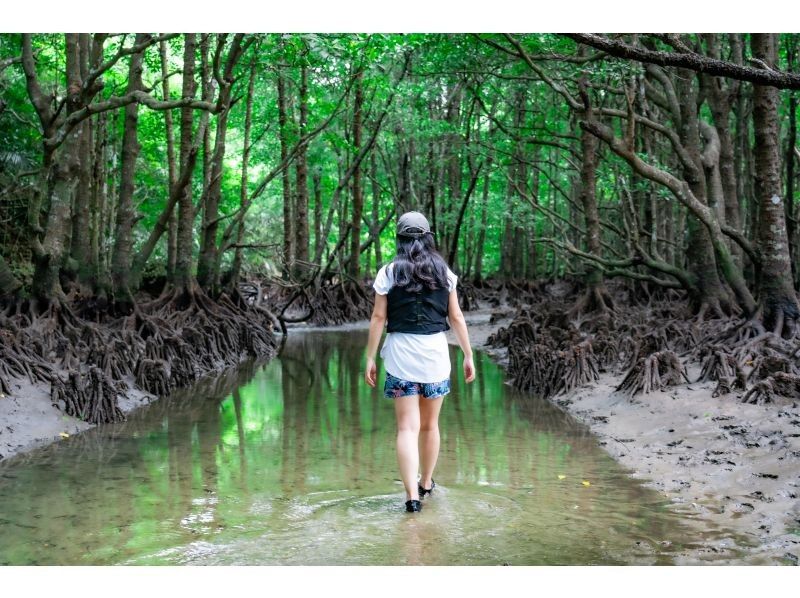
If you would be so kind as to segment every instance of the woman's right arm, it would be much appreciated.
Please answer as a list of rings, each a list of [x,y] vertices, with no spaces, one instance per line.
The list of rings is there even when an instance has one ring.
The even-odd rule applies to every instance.
[[[448,319],[458,342],[464,354],[463,367],[465,379],[467,383],[472,382],[475,378],[475,371],[471,346],[470,344],[466,322],[459,304],[456,289],[454,289],[449,293],[448,314]]]
[[[367,360],[365,372],[365,381],[369,386],[374,387],[376,383],[377,374],[376,357],[377,349],[381,339],[387,316],[387,305],[388,307],[387,295],[376,294],[374,308],[370,322],[367,349]]]

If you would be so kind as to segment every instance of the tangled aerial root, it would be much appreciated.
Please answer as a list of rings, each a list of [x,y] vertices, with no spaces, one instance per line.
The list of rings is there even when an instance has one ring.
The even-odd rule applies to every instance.
[[[773,330],[766,330],[758,317],[742,318],[742,314],[715,310],[693,313],[687,309],[686,298],[671,290],[644,293],[637,285],[618,286],[607,280],[608,301],[604,296],[602,303],[586,291],[560,283],[545,283],[533,286],[530,292],[520,296],[513,321],[490,336],[486,344],[509,348],[509,374],[519,388],[547,397],[591,381],[591,366],[565,358],[573,348],[588,340],[592,348],[592,363],[599,372],[626,373],[618,389],[630,396],[687,382],[685,366],[691,363],[701,364],[700,382],[717,382],[712,394],[716,397],[733,392],[746,393],[747,400],[762,403],[772,401],[774,397],[799,397],[792,376],[800,378],[800,335],[779,335]],[[576,383],[562,383],[575,378]]]
[[[742,402],[756,404],[772,403],[777,402],[777,398],[795,398],[800,396],[800,376],[783,372],[779,372],[772,376],[759,382],[743,396]]]
[[[564,364],[562,378],[563,382],[561,392],[566,393],[590,383],[596,381],[599,377],[597,360],[594,354],[592,345],[587,339],[563,353],[564,359]]]
[[[699,382],[713,381],[717,382],[717,386],[712,393],[713,398],[732,392],[734,389],[745,390],[747,378],[737,359],[724,350],[721,346],[712,345],[705,349],[706,355],[702,361],[701,373],[698,379]]]
[[[487,344],[497,346],[509,346],[511,339],[518,339],[529,344],[534,344],[536,341],[536,325],[534,321],[528,314],[523,312],[517,315],[508,327],[501,327],[493,334],[488,337]]]
[[[689,382],[686,372],[677,355],[673,351],[666,350],[654,353],[646,357],[640,358],[636,364],[627,375],[616,389],[632,397],[640,393],[648,393],[664,389],[669,386],[680,384],[682,378]]]
[[[517,372],[512,383],[517,388],[545,398],[565,393],[597,380],[599,376],[597,362],[593,352],[591,343],[587,340],[563,351],[553,351],[550,346],[539,344],[527,345],[522,339],[514,338],[509,348],[509,362],[511,370]]]
[[[168,395],[172,389],[172,385],[168,368],[163,362],[144,358],[137,364],[135,378],[137,385],[149,393],[159,396]]]
[[[77,371],[71,371],[66,381],[56,375],[52,382],[51,401],[69,415],[94,424],[120,421],[124,419],[124,415],[118,406],[117,397],[122,391],[118,383],[114,382],[97,367],[90,367],[87,374],[82,374]]]
[[[514,372],[513,383],[516,388],[544,398],[548,398],[558,393],[560,386],[563,364],[549,346],[537,344],[529,345],[518,339],[513,339],[509,349],[509,370]]]
[[[19,309],[12,316],[0,315],[0,391],[10,395],[10,378],[27,378],[33,383],[50,383],[52,403],[68,414],[91,423],[105,423],[125,420],[117,399],[136,387],[154,395],[165,395],[206,375],[237,365],[246,359],[266,359],[276,355],[277,344],[273,332],[274,317],[263,307],[248,306],[246,301],[225,296],[213,301],[196,286],[186,289],[175,289],[148,303],[135,306],[131,315],[118,318],[105,314],[102,323],[85,320],[75,314],[66,303],[53,303],[42,315]]]
[[[747,377],[748,382],[756,380],[765,380],[778,373],[784,373],[788,374],[795,373],[797,368],[789,358],[765,346],[756,357],[752,361],[753,368]]]
[[[358,299],[354,300],[349,293],[344,290],[344,282],[331,286],[323,286],[310,298],[310,303],[313,314],[310,319],[313,324],[321,326],[329,326],[340,325],[347,322],[369,317],[370,307],[366,301],[360,302]]]

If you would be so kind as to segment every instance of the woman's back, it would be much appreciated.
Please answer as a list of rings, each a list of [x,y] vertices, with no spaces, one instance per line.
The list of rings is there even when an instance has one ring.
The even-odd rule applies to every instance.
[[[451,371],[447,341],[444,331],[450,328],[444,319],[447,314],[447,302],[450,292],[456,288],[457,276],[447,267],[447,288],[434,290],[424,289],[415,294],[396,286],[394,278],[394,261],[382,267],[377,274],[373,286],[377,294],[388,296],[388,332],[380,353],[384,361],[386,371],[399,378],[428,383],[438,382],[448,377]],[[439,322],[438,316],[442,316],[445,325],[437,330]],[[444,297],[444,315],[440,313]],[[418,302],[413,298],[418,296]]]

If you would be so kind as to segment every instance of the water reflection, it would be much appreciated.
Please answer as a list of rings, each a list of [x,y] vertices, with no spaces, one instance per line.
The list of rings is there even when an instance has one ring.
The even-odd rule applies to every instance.
[[[395,425],[392,404],[360,378],[367,332],[302,332],[289,337],[279,358],[259,368],[252,364],[147,407],[122,424],[105,426],[0,465],[0,562],[7,564],[215,563],[226,564],[561,564],[670,563],[679,549],[698,539],[655,493],[632,481],[581,426],[546,402],[520,396],[503,383],[501,371],[480,353],[476,354],[477,381],[468,387],[456,376],[441,414],[441,453],[436,472],[437,490],[417,516],[403,513],[404,491],[398,475],[394,444]],[[725,530],[706,530],[705,537],[729,535]]]

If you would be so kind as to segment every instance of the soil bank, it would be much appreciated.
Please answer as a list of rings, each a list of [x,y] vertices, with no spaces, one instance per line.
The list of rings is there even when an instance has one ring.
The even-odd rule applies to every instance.
[[[26,379],[11,379],[10,383],[12,395],[0,395],[0,462],[11,457],[63,439],[70,435],[82,432],[96,426],[68,415],[61,411],[50,402],[50,384],[32,384]],[[125,414],[156,399],[157,397],[133,388],[129,385],[126,395],[118,398],[119,407]]]

